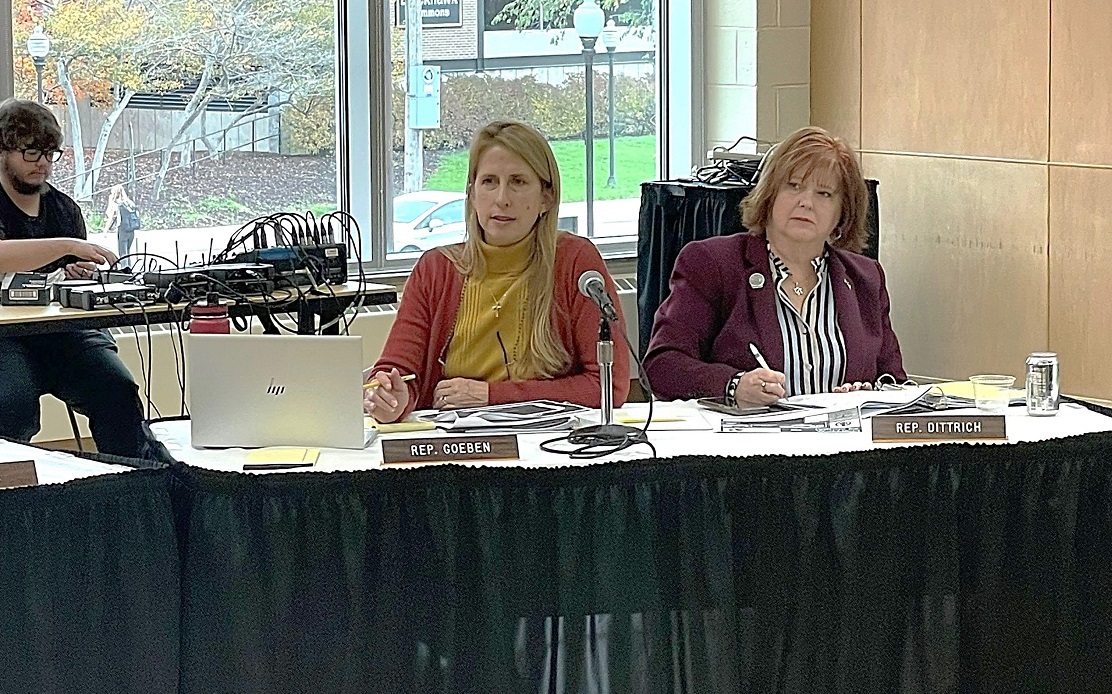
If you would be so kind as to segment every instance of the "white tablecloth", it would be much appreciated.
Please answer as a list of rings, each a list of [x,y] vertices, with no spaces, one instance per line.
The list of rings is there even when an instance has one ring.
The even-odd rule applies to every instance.
[[[36,472],[39,484],[54,484],[67,482],[72,480],[104,474],[125,472],[133,469],[128,467],[97,462],[80,458],[66,452],[49,450],[15,443],[0,439],[0,462],[33,460],[36,464]]]
[[[817,433],[719,433],[721,416],[690,403],[656,403],[654,417],[683,420],[654,422],[649,431],[649,440],[655,445],[658,456],[664,458],[691,454],[728,456],[783,455],[817,455],[925,444],[873,444],[870,421],[866,418],[861,432]],[[1112,430],[1112,419],[1075,404],[1063,404],[1059,414],[1053,417],[1029,417],[1023,407],[1011,407],[1006,412],[1008,441],[990,442],[1000,445],[1037,441]],[[175,458],[190,465],[225,471],[242,471],[249,451],[242,449],[194,449],[190,443],[190,422],[171,421],[153,424],[151,428]],[[539,450],[540,443],[559,434],[519,434],[520,461],[466,461],[468,465],[547,467],[563,465],[585,465],[622,460],[644,459],[653,456],[648,446],[640,445],[595,460],[577,460]],[[408,465],[384,466],[381,445],[377,440],[363,450],[321,449],[316,466],[274,471],[248,471],[268,474],[275,472],[327,472],[412,467]],[[380,438],[416,438],[448,435],[438,432],[425,431],[417,433],[380,435]],[[634,416],[645,416],[647,404],[630,404],[619,410]],[[949,410],[945,414],[978,414],[971,410]]]

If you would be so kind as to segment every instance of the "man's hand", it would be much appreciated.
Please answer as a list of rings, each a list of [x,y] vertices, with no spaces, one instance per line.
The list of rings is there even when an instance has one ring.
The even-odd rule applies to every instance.
[[[65,266],[65,274],[67,279],[86,279],[91,277],[96,269],[96,264],[89,262],[84,261],[76,263],[70,263]]]
[[[119,259],[117,255],[111,251],[98,245],[79,239],[74,239],[71,246],[67,251],[67,255],[73,255],[83,260],[88,261],[94,265],[110,265],[116,263]],[[72,265],[81,265],[81,263],[75,263]]]
[[[112,251],[92,243],[76,238],[68,250],[67,254],[83,259],[78,262],[70,263],[65,266],[65,274],[68,279],[84,279],[92,277],[98,265],[106,266],[118,262],[118,257]]]

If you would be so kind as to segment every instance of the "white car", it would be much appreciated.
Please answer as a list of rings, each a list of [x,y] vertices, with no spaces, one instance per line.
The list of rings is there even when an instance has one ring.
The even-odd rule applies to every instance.
[[[392,252],[416,252],[463,241],[465,234],[465,197],[463,193],[426,190],[399,195],[393,199],[393,233],[391,246]]]

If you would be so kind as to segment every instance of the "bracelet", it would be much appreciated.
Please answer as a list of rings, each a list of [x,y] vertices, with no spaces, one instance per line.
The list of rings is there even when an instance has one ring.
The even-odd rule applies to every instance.
[[[727,382],[725,393],[725,403],[732,406],[736,404],[736,393],[740,384],[740,380],[746,372],[744,371],[740,371]]]

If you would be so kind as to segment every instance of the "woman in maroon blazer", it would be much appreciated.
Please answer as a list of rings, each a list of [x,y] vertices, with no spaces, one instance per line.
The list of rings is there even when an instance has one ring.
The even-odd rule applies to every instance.
[[[749,232],[688,243],[679,254],[670,281],[670,295],[659,307],[644,365],[654,391],[667,400],[722,396],[741,405],[763,405],[789,395],[868,388],[883,375],[906,379],[898,342],[889,322],[889,299],[882,270],[878,262],[856,253],[866,244],[867,191],[857,156],[845,142],[814,126],[796,131],[770,154],[759,182],[743,203],[743,223]]]

